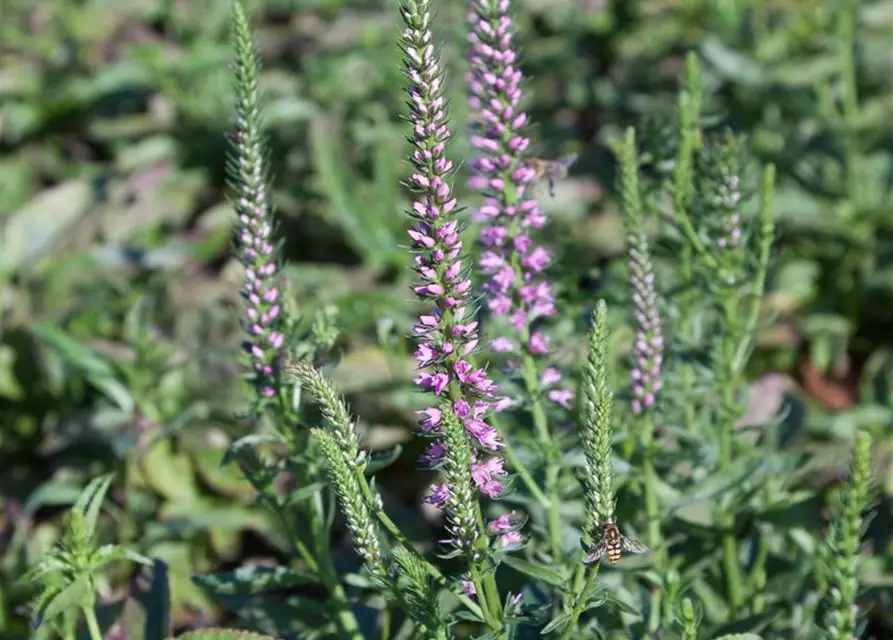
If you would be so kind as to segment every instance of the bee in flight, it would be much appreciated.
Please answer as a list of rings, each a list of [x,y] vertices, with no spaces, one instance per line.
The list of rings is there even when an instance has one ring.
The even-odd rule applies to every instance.
[[[535,171],[535,180],[538,182],[546,181],[548,185],[550,197],[555,197],[555,182],[566,178],[570,167],[577,160],[577,153],[573,153],[563,156],[556,160],[545,160],[537,158],[529,158],[525,160],[526,166]]]
[[[597,562],[603,555],[607,554],[608,559],[614,566],[621,557],[623,550],[632,553],[643,553],[648,551],[648,547],[640,542],[624,537],[620,532],[615,522],[609,522],[600,527],[599,538],[587,555],[585,563]]]

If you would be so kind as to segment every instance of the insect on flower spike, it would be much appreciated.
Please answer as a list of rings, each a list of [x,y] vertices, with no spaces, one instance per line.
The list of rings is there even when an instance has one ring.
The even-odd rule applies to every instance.
[[[648,546],[626,537],[621,534],[615,522],[609,522],[602,526],[598,539],[587,555],[585,562],[590,563],[598,561],[603,555],[607,555],[609,561],[613,566],[620,560],[623,551],[630,553],[643,553],[648,551]]]

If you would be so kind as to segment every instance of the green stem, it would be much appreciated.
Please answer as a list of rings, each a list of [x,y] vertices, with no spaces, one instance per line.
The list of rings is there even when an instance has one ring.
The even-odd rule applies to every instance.
[[[441,587],[449,587],[445,577],[439,569],[422,556],[383,509],[378,506],[370,486],[362,469],[357,467],[355,472],[358,483],[364,495],[367,505],[375,514],[379,521],[394,538],[400,544],[417,558],[421,562],[429,576],[435,579]],[[458,594],[457,598],[475,615],[481,618],[485,618],[481,607],[465,594]]]
[[[720,522],[722,529],[722,542],[724,571],[726,578],[727,593],[730,607],[730,619],[735,620],[739,616],[741,599],[741,580],[738,560],[737,543],[733,530],[734,520],[734,514],[723,512],[720,517]]]
[[[346,594],[336,570],[330,548],[328,529],[325,524],[324,507],[320,493],[317,493],[312,503],[313,507],[308,512],[316,557],[320,559],[319,566],[319,575],[330,595],[338,623],[343,633],[343,637],[353,640],[364,640],[358,622],[350,607]]]
[[[481,575],[477,564],[473,562],[469,562],[470,573],[476,592],[485,623],[494,630],[502,627],[495,618],[491,609],[492,605],[488,597],[488,590]]]
[[[85,606],[82,608],[86,621],[90,635],[91,640],[103,640],[101,630],[92,605],[92,602],[89,606]]]
[[[516,471],[521,480],[531,495],[543,509],[548,509],[550,505],[550,501],[540,488],[525,465],[521,462],[508,439],[503,440],[504,445],[503,450],[506,458],[511,468]],[[499,429],[495,420],[491,419],[495,428]]]
[[[485,575],[480,576],[479,564],[473,560],[468,563],[472,569],[472,576],[476,572],[482,582],[483,592],[486,596],[486,601],[482,598],[481,585],[477,585],[478,591],[478,599],[484,612],[489,611],[490,617],[488,623],[494,630],[498,630],[502,628],[501,620],[502,618],[502,604],[495,578],[495,571],[488,571]],[[486,527],[479,501],[475,505],[475,515],[478,525],[480,531],[486,532]],[[482,557],[486,548],[479,550]]]
[[[531,402],[531,413],[538,442],[545,458],[545,487],[548,494],[548,505],[547,514],[549,535],[553,562],[561,563],[563,559],[563,551],[561,527],[559,479],[560,473],[560,460],[551,437],[546,412],[543,405],[536,362],[531,354],[524,353],[522,370],[527,392]],[[523,344],[527,344],[529,338],[526,328],[521,338]]]
[[[643,474],[644,492],[647,526],[647,544],[655,555],[657,572],[662,575],[664,567],[664,553],[662,549],[662,537],[660,527],[660,515],[656,492],[657,486],[657,476],[654,464],[655,449],[654,444],[654,426],[653,419],[650,415],[646,415],[644,429]],[[652,593],[652,603],[649,621],[649,629],[653,634],[661,624],[661,600],[662,594],[660,588],[655,588]]]
[[[719,458],[718,463],[721,472],[731,465],[734,456],[733,442],[736,419],[736,404],[735,391],[738,385],[738,373],[735,366],[735,359],[738,348],[738,299],[736,293],[729,293],[724,308],[725,312],[724,323],[725,336],[722,343],[720,356],[723,369],[721,377],[721,414]],[[722,528],[722,538],[723,560],[731,618],[734,619],[739,615],[741,603],[741,581],[737,545],[734,529],[734,514],[725,506],[720,516],[720,524]]]
[[[382,612],[381,635],[381,640],[390,640],[391,634],[391,616],[390,609],[386,602]]]
[[[843,137],[844,157],[848,197],[858,215],[862,199],[861,181],[862,177],[860,167],[861,161],[857,130],[859,111],[855,53],[855,35],[858,0],[848,0],[840,9],[838,20],[838,37],[839,49],[838,64],[843,88],[842,95]]]
[[[681,334],[690,345],[692,335],[691,311],[693,308],[697,291],[693,285],[682,293],[680,304],[680,316],[678,326]],[[695,381],[695,370],[692,364],[687,359],[681,366],[681,389],[682,397],[689,398],[693,392]],[[694,283],[694,266],[691,246],[686,244],[681,248],[681,261],[683,282]],[[698,428],[698,424],[695,418],[695,402],[688,401],[683,403],[683,426],[688,433],[695,433]]]
[[[752,607],[754,615],[761,613],[765,610],[766,604],[766,598],[764,590],[766,579],[766,573],[765,566],[768,558],[769,550],[769,544],[767,535],[760,535],[758,546],[756,559],[753,567],[747,578],[747,593],[752,595]]]
[[[572,636],[577,630],[580,616],[586,604],[586,596],[590,590],[596,578],[598,572],[599,564],[595,563],[589,570],[586,580],[581,590],[577,592],[576,601],[570,615],[568,623],[560,637],[560,640],[566,640]],[[584,566],[584,572],[586,571]]]

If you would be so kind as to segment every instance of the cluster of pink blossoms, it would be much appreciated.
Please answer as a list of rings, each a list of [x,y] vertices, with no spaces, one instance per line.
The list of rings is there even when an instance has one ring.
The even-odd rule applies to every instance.
[[[243,346],[250,358],[257,392],[262,399],[275,396],[274,378],[285,339],[281,329],[279,290],[277,284],[277,253],[273,238],[273,216],[268,198],[257,91],[255,51],[249,51],[244,54],[253,63],[237,65],[238,87],[248,87],[238,92],[237,109],[239,115],[232,138],[235,149],[229,169],[236,192],[235,208],[238,220],[237,237],[238,248],[237,255],[246,270],[241,293],[245,301],[245,329],[248,336]]]
[[[632,387],[633,394],[632,409],[635,414],[639,414],[656,404],[657,394],[661,387],[661,374],[664,345],[655,286],[655,278],[646,240],[641,235],[630,239],[628,251],[628,263],[636,329],[635,341],[633,346]]]
[[[467,76],[473,133],[470,144],[482,155],[473,161],[470,186],[484,194],[485,202],[476,212],[475,219],[486,223],[479,236],[484,250],[477,265],[487,277],[484,287],[490,312],[495,316],[507,316],[514,331],[514,337],[499,337],[491,341],[490,347],[496,352],[513,353],[525,352],[538,357],[548,356],[550,350],[549,341],[544,333],[532,328],[538,319],[556,314],[554,290],[543,274],[550,263],[549,251],[531,239],[530,233],[545,226],[546,218],[535,197],[536,173],[522,159],[531,142],[523,133],[529,118],[520,108],[522,72],[516,65],[517,56],[512,47],[512,22],[509,14],[510,0],[470,0],[467,18],[470,26],[468,59],[472,70]],[[563,376],[555,369],[548,369],[541,374],[540,384],[550,399],[568,408],[573,397],[571,392],[558,386]],[[514,404],[510,399],[499,403],[498,411]]]
[[[451,137],[442,94],[442,76],[435,48],[431,42],[430,19],[428,12],[404,11],[407,28],[403,34],[413,146],[412,163],[414,169],[408,185],[417,196],[409,213],[416,225],[408,231],[414,255],[414,265],[419,281],[413,288],[415,295],[430,303],[432,309],[421,316],[413,331],[418,343],[415,359],[421,371],[414,381],[418,387],[444,400],[462,422],[470,449],[471,477],[480,494],[497,498],[503,491],[506,472],[503,458],[496,454],[502,445],[501,436],[487,421],[496,388],[484,369],[473,366],[471,358],[478,344],[478,326],[469,299],[471,283],[463,260],[456,201],[448,181],[455,168],[445,155],[446,144]],[[433,438],[422,459],[430,467],[438,467],[452,454],[441,436],[444,418],[441,407],[432,407],[421,412],[421,428]],[[439,507],[448,507],[453,486],[434,485],[426,501]]]

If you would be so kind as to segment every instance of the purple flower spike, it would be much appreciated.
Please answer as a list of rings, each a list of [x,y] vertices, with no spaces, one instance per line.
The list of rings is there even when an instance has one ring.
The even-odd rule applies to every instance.
[[[539,357],[548,356],[550,344],[544,335],[530,330],[531,323],[540,318],[556,314],[554,291],[543,275],[550,262],[550,253],[531,238],[531,233],[544,226],[546,219],[534,196],[536,173],[522,158],[531,143],[524,133],[529,117],[520,108],[522,74],[517,65],[517,55],[512,48],[512,23],[509,12],[511,0],[470,0],[467,18],[469,25],[469,60],[472,70],[467,77],[472,132],[471,143],[481,155],[472,162],[471,187],[484,193],[485,203],[476,211],[475,219],[485,223],[479,238],[484,248],[478,266],[488,279],[483,286],[492,315],[507,317],[514,330],[514,338],[496,337],[490,347],[497,352],[522,352]],[[548,394],[553,401],[566,405],[568,392]],[[548,386],[558,384],[560,377],[550,376]]]
[[[657,394],[661,387],[661,373],[664,345],[652,264],[650,259],[647,242],[643,234],[637,234],[629,239],[628,264],[636,327],[635,342],[633,346],[633,363],[631,372],[633,396],[632,411],[638,415],[655,404]]]
[[[235,196],[234,207],[237,215],[236,248],[235,253],[245,270],[242,294],[245,301],[245,318],[243,323],[247,336],[244,346],[253,370],[255,386],[260,399],[275,397],[275,378],[284,341],[280,295],[278,287],[277,247],[274,242],[274,220],[267,192],[267,181],[258,90],[258,60],[248,33],[238,33],[237,38],[236,74],[237,112],[236,131],[231,135],[232,148],[227,169]]]
[[[406,26],[402,38],[407,76],[413,151],[411,159],[413,170],[408,186],[416,195],[409,215],[416,224],[408,230],[418,281],[413,290],[417,297],[431,305],[430,310],[422,314],[413,329],[418,345],[414,356],[420,370],[415,380],[416,386],[451,404],[454,415],[462,422],[469,447],[464,456],[468,477],[483,495],[497,498],[503,491],[502,479],[506,474],[502,458],[493,455],[502,445],[501,436],[486,420],[496,387],[483,369],[475,368],[469,359],[478,345],[478,325],[469,302],[471,287],[462,253],[457,202],[452,193],[450,178],[455,169],[445,155],[445,148],[452,135],[447,125],[446,106],[442,91],[442,74],[430,30],[430,15],[425,1],[407,1],[400,10]],[[438,407],[419,412],[421,429],[428,435],[443,436],[444,416]],[[438,466],[452,454],[446,442],[436,439],[421,458],[426,465]],[[438,506],[447,506],[456,487],[436,486],[425,501]]]

